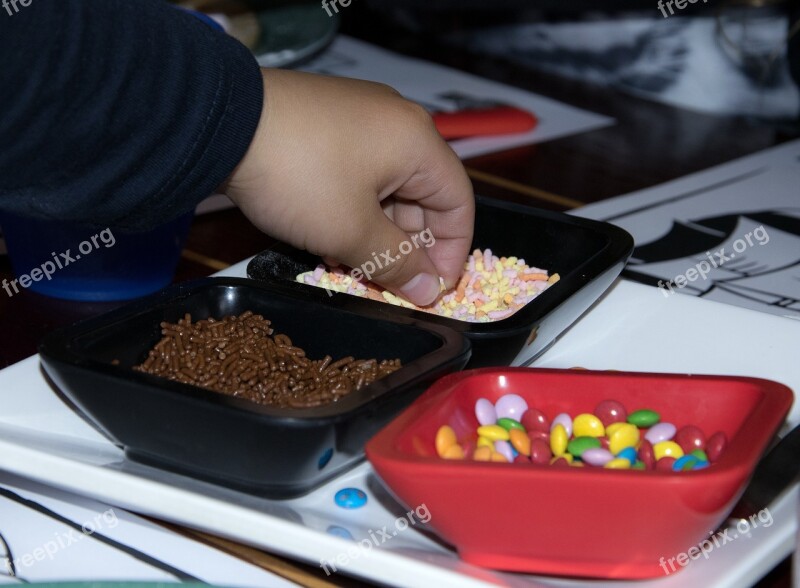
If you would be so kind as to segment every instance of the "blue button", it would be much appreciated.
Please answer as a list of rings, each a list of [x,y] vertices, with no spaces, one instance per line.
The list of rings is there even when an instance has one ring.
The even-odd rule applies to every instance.
[[[345,488],[338,491],[334,498],[336,504],[341,507],[347,509],[354,509],[363,507],[367,501],[367,494],[358,488]]]

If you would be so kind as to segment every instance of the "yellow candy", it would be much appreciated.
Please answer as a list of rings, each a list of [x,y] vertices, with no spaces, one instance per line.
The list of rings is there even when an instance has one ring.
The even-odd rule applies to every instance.
[[[611,469],[628,469],[632,466],[629,460],[625,458],[616,458],[611,460],[604,465],[604,468]]]
[[[639,430],[635,425],[624,423],[617,428],[609,438],[609,451],[614,455],[618,454],[627,447],[635,447],[638,442],[640,437]]]
[[[573,461],[570,465],[573,467],[584,467],[584,466],[583,462],[577,461]]]
[[[618,422],[607,425],[605,433],[608,438],[609,438],[613,435],[616,430],[617,430],[622,426],[626,424],[625,422]]]
[[[444,457],[445,452],[452,446],[457,444],[457,438],[453,429],[447,425],[442,425],[437,432],[435,440],[435,445],[437,453],[440,457]]]
[[[490,461],[493,451],[490,447],[485,446],[481,446],[476,448],[473,454],[473,459],[476,461]]]
[[[553,455],[557,457],[562,456],[565,454],[569,439],[566,430],[562,424],[556,424],[551,431],[550,438],[550,447]]]
[[[509,435],[507,430],[498,425],[484,425],[477,428],[478,435],[485,437],[492,441],[503,440],[509,440]]]
[[[671,457],[678,459],[684,455],[684,452],[680,445],[673,441],[663,441],[653,445],[653,450],[656,461],[664,457]]]
[[[493,441],[486,437],[482,436],[481,435],[478,439],[477,443],[477,447],[487,447],[491,449],[492,450],[494,450],[494,445]]]
[[[573,435],[576,437],[601,437],[605,435],[605,429],[600,419],[592,414],[585,413],[576,416],[573,422]]]
[[[464,459],[465,455],[462,447],[458,444],[454,444],[449,447],[441,456],[442,458],[447,459],[453,459],[460,460]]]

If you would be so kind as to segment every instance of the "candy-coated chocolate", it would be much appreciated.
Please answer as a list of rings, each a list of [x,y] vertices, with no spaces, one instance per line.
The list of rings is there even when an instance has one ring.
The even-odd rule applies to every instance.
[[[572,467],[584,467],[584,466],[583,462],[575,460],[573,460],[573,462],[569,465]]]
[[[672,466],[673,471],[687,471],[693,469],[698,460],[694,456],[688,455],[684,455],[681,457],[676,459]]]
[[[477,443],[477,447],[481,447],[484,446],[488,447],[493,450],[494,446],[494,442],[490,439],[487,437],[483,436],[479,436]]]
[[[567,449],[568,452],[575,457],[581,457],[584,451],[588,449],[601,447],[600,441],[596,437],[588,436],[583,436],[574,438],[568,442]]]
[[[493,441],[502,440],[509,440],[509,435],[508,431],[498,425],[484,425],[477,428],[478,435],[485,437]]]
[[[571,465],[569,461],[563,457],[556,457],[558,458],[554,458],[550,465],[553,467],[569,468]]]
[[[551,431],[550,438],[550,448],[554,456],[560,456],[564,455],[568,444],[569,435],[564,426],[557,422]]]
[[[475,415],[480,425],[491,425],[496,423],[497,417],[496,411],[494,406],[488,399],[482,398],[476,402],[475,409]]]
[[[522,416],[526,411],[528,406],[525,400],[520,396],[516,394],[506,394],[499,398],[495,405],[496,415],[498,419],[506,417],[507,418],[512,418],[516,420],[520,420]]]
[[[646,470],[650,470],[654,468],[656,460],[652,445],[648,440],[643,440],[640,445],[637,451],[638,458],[644,465]]]
[[[639,429],[633,424],[624,423],[615,429],[613,433],[609,438],[609,450],[612,454],[617,455],[626,447],[635,447],[640,439]]]
[[[549,445],[550,435],[549,428],[547,432],[540,430],[536,430],[532,431],[528,430],[528,435],[531,440],[539,439],[543,441]]]
[[[576,437],[602,437],[605,433],[605,428],[601,420],[595,415],[587,413],[577,415],[573,421],[573,435]]]
[[[627,459],[618,457],[613,459],[606,463],[603,467],[609,469],[630,469],[632,463]]]
[[[523,431],[515,429],[509,430],[509,433],[511,446],[518,452],[526,456],[530,456],[531,450],[531,441],[527,434]]]
[[[573,464],[574,460],[573,456],[567,453],[563,454],[565,455],[559,456],[554,456],[551,460],[551,465],[554,463],[559,460],[564,460],[569,464]]]
[[[619,458],[623,458],[628,460],[633,465],[637,460],[637,450],[633,447],[626,447],[616,456]]]
[[[631,469],[637,470],[641,470],[643,471],[647,469],[642,461],[636,461],[636,462],[632,464]]]
[[[550,430],[550,423],[546,416],[538,409],[529,407],[522,416],[520,422],[524,427],[530,436],[533,431],[543,431],[549,434]]]
[[[521,454],[518,454],[514,459],[513,463],[515,463],[529,465],[531,464],[531,460],[527,457]]]
[[[692,425],[687,425],[678,430],[673,440],[677,442],[681,446],[685,453],[690,453],[695,449],[705,450],[706,446],[706,437],[699,427]]]
[[[463,448],[459,444],[454,444],[447,448],[441,457],[445,459],[452,459],[459,460],[464,459],[465,455]]]
[[[627,418],[627,422],[641,428],[647,428],[651,427],[660,421],[660,415],[655,411],[648,409],[640,409],[629,414]]]
[[[363,490],[356,488],[344,488],[337,492],[334,497],[335,504],[340,507],[347,509],[354,509],[363,507],[367,502],[367,495]]]
[[[604,426],[607,427],[611,424],[619,422],[626,422],[627,416],[627,411],[622,403],[615,400],[608,399],[600,402],[594,409],[594,413],[601,421]]]
[[[605,433],[607,438],[609,438],[621,427],[628,423],[622,422],[617,422],[611,424],[606,427]]]
[[[709,462],[707,461],[698,460],[695,464],[693,468],[695,470],[703,469],[709,467]]]
[[[710,437],[708,439],[705,450],[709,461],[711,463],[717,462],[726,448],[728,443],[726,435],[721,431],[715,433]]]
[[[591,448],[584,451],[581,457],[584,463],[595,466],[603,466],[614,458],[611,452],[605,449],[599,448]]]
[[[553,456],[549,444],[543,440],[539,439],[533,439],[531,442],[530,458],[532,463],[542,465],[548,464]]]
[[[696,458],[699,461],[709,461],[706,453],[702,450],[699,449],[695,449],[688,453]]]
[[[503,463],[510,463],[508,459],[502,454],[498,452],[495,452],[491,454],[490,461],[494,462]]]
[[[509,431],[516,429],[520,430],[525,431],[525,430],[521,423],[514,419],[506,417],[497,419],[496,424]]]
[[[671,457],[677,459],[684,455],[682,448],[675,441],[664,441],[659,443],[653,444],[653,449],[655,457],[657,461],[667,457]]]
[[[556,425],[560,424],[565,430],[568,438],[572,437],[573,429],[573,425],[572,418],[566,413],[560,413],[553,419],[550,430],[551,434]]]
[[[658,471],[672,471],[672,465],[677,460],[673,457],[664,457],[656,462],[654,469]]]
[[[440,457],[443,457],[445,452],[452,446],[457,443],[457,438],[453,429],[447,425],[443,425],[438,430],[435,439],[435,446],[437,453]]]
[[[476,448],[473,454],[473,459],[476,461],[489,461],[493,452],[493,448],[485,446],[481,446]]]
[[[644,434],[644,438],[654,444],[664,441],[672,440],[676,433],[677,428],[673,424],[665,422],[661,422],[654,425]]]
[[[494,441],[495,451],[501,454],[505,458],[507,462],[512,462],[514,458],[512,451],[511,446],[508,441],[500,440]]]

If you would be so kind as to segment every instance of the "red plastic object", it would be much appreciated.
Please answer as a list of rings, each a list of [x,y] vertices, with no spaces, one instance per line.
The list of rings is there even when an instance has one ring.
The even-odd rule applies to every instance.
[[[490,368],[456,373],[441,379],[369,442],[365,453],[381,478],[407,506],[426,505],[431,514],[430,527],[456,547],[465,562],[489,568],[559,575],[633,579],[665,576],[661,563],[684,553],[714,531],[737,501],[758,460],[783,421],[793,401],[793,393],[783,384],[756,378],[513,368]],[[435,455],[434,434],[442,424],[450,424],[461,442],[473,435],[477,424],[473,406],[481,396],[495,402],[502,394],[517,393],[551,419],[562,411],[573,415],[591,411],[601,401],[609,398],[621,401],[630,411],[649,407],[679,428],[688,424],[698,424],[707,435],[723,430],[731,442],[718,462],[705,469],[687,472],[632,471],[442,460]]]
[[[432,115],[436,128],[445,140],[449,140],[477,136],[503,135],[526,132],[534,129],[538,121],[532,113],[510,106],[500,106],[484,109],[470,109],[453,112],[440,112]]]

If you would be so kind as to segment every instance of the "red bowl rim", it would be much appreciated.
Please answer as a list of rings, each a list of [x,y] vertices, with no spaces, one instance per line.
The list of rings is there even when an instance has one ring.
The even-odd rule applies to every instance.
[[[740,376],[561,369],[547,368],[490,367],[458,372],[441,378],[404,411],[381,430],[367,443],[366,454],[369,462],[394,462],[415,465],[420,473],[446,472],[455,476],[461,468],[491,468],[494,476],[546,476],[552,479],[576,475],[600,476],[617,475],[622,482],[630,476],[640,480],[653,479],[661,483],[677,483],[706,478],[742,474],[742,470],[752,470],[777,430],[784,421],[794,400],[794,394],[787,386],[769,379]],[[467,460],[445,460],[436,456],[412,456],[398,449],[394,444],[398,435],[423,412],[443,401],[463,380],[484,375],[501,375],[511,373],[525,373],[534,378],[541,374],[553,374],[576,379],[585,377],[615,379],[630,377],[661,380],[726,381],[756,385],[764,392],[764,396],[745,419],[736,435],[730,440],[726,452],[711,467],[687,472],[677,472],[573,468],[521,467],[517,464],[490,463]]]

